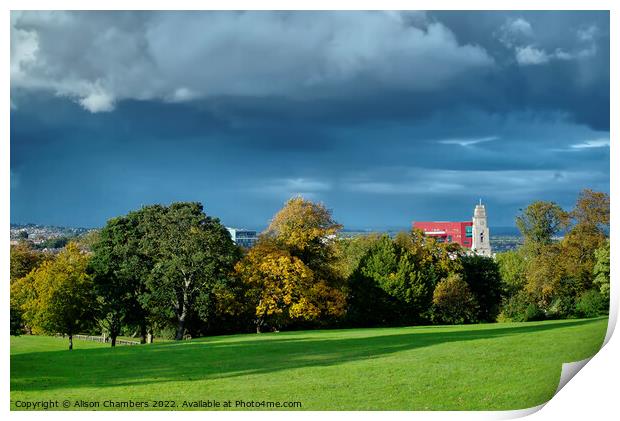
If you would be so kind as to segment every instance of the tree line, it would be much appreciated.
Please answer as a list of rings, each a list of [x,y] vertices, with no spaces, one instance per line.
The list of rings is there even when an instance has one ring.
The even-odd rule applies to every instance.
[[[394,238],[378,234],[347,238],[337,236],[342,227],[324,205],[297,197],[290,199],[271,221],[254,246],[247,251],[235,245],[220,220],[205,213],[201,204],[189,202],[148,206],[110,220],[98,233],[67,244],[59,254],[41,253],[24,242],[11,247],[11,333],[67,334],[72,348],[72,335],[79,333],[106,334],[114,347],[118,335],[139,337],[142,343],[152,342],[154,337],[184,338],[223,333],[313,328],[391,326],[419,324],[453,324],[504,321],[523,321],[554,317],[591,317],[606,311],[609,300],[609,196],[585,189],[570,213],[551,202],[534,202],[516,220],[526,242],[518,250],[499,254],[496,259],[475,255],[453,243],[441,243],[417,230],[398,233]]]

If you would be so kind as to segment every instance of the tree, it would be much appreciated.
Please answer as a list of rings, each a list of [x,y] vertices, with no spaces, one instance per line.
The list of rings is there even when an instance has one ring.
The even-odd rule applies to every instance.
[[[92,229],[84,233],[78,237],[74,240],[83,251],[91,252],[94,246],[100,239],[100,230],[96,229]]]
[[[337,232],[343,227],[333,219],[330,211],[322,203],[314,203],[301,197],[296,197],[289,200],[284,206],[274,217],[263,235],[273,241],[281,247],[300,259],[312,270],[320,276],[336,276],[332,273],[335,257],[335,250],[334,246]]]
[[[521,290],[516,293],[515,294],[505,298],[502,305],[502,310],[498,318],[498,321],[511,322],[523,322],[540,320],[544,320],[545,316],[544,312],[539,307],[525,290]]]
[[[27,275],[31,271],[42,263],[46,258],[45,254],[32,248],[29,243],[22,241],[15,245],[10,245],[10,277],[11,283]]]
[[[256,306],[257,320],[257,330],[261,328],[261,315],[282,315],[278,319],[270,317],[281,326],[295,320],[311,320],[317,322],[324,322],[337,319],[344,314],[346,306],[346,298],[344,290],[344,280],[337,265],[336,233],[342,227],[332,219],[331,212],[322,204],[317,204],[299,197],[289,200],[281,210],[275,215],[266,231],[260,236],[259,241],[236,268],[238,274],[254,295],[253,301]],[[269,299],[264,296],[270,292],[277,295]],[[258,282],[256,277],[265,277],[264,281]],[[273,303],[266,306],[260,303]],[[277,285],[286,285],[282,289]],[[294,295],[288,297],[289,292]]]
[[[10,300],[11,335],[19,335],[24,329],[30,333],[34,332],[31,321],[33,317],[32,311],[36,308],[26,306],[35,298],[34,281],[34,269],[25,276],[18,279],[11,283]]]
[[[141,239],[141,247],[144,253],[153,259],[153,267],[147,279],[147,292],[144,302],[155,316],[162,318],[170,317],[176,321],[176,332],[175,339],[182,340],[185,333],[187,320],[194,316],[202,320],[207,320],[214,315],[215,307],[214,285],[231,276],[240,251],[233,243],[227,230],[217,219],[204,214],[202,205],[198,203],[174,203],[167,207],[156,205],[142,209],[141,229],[145,232]]]
[[[493,258],[476,255],[468,255],[461,258],[463,269],[463,278],[476,299],[478,306],[478,311],[477,318],[479,321],[494,322],[499,312],[502,291],[501,278],[498,265]]]
[[[372,246],[361,260],[355,276],[351,278],[350,287],[352,294],[349,309],[357,323],[364,325],[381,324],[396,324],[419,323],[428,319],[428,312],[432,303],[432,296],[438,277],[437,265],[431,253],[421,251],[412,239],[402,238],[397,243],[385,235]]]
[[[372,233],[367,235],[362,235],[349,238],[342,238],[335,242],[336,265],[336,269],[342,278],[346,279],[350,277],[358,266],[361,260],[371,247],[379,241],[381,237],[379,234]]]
[[[94,287],[100,303],[100,313],[98,317],[100,324],[110,337],[112,347],[116,346],[116,340],[123,325],[134,324],[140,326],[142,344],[146,341],[146,323],[147,311],[141,306],[140,299],[146,288],[145,281],[152,268],[152,264],[149,258],[140,251],[140,213],[132,212],[126,216],[114,218],[108,221],[105,227],[93,238],[89,236],[89,247],[94,252],[89,266],[89,271],[93,276]]]
[[[511,296],[517,293],[524,288],[526,281],[526,275],[527,263],[524,254],[521,250],[512,250],[496,254],[495,259],[498,265],[502,283],[502,288],[504,295]]]
[[[540,245],[546,245],[551,243],[553,237],[566,227],[570,215],[554,202],[536,201],[528,206],[516,219],[516,224],[524,237],[526,245],[531,245],[535,248]]]
[[[573,219],[573,225],[562,241],[562,260],[566,273],[577,282],[577,294],[582,294],[593,287],[593,273],[596,260],[595,251],[603,246],[607,240],[609,229],[609,198],[607,194],[586,189],[582,191],[573,210],[569,213]]]
[[[610,198],[608,194],[601,192],[596,192],[590,189],[584,189],[579,196],[575,207],[570,215],[575,221],[577,225],[588,226],[604,235],[608,234],[610,221]]]
[[[81,252],[75,243],[69,243],[64,250],[60,252],[54,260],[48,260],[20,281],[22,293],[27,294],[22,304],[25,320],[38,331],[49,333],[58,333],[67,334],[69,338],[69,350],[73,349],[73,335],[88,326],[92,320],[92,312],[95,302],[91,277],[86,273],[89,257]]]
[[[560,288],[562,281],[566,276],[564,265],[560,264],[562,260],[562,250],[560,244],[555,243],[542,246],[540,246],[537,254],[528,258],[527,264],[525,289],[529,295],[540,309],[548,309],[558,292]]]
[[[464,249],[457,243],[443,243],[437,242],[434,238],[425,236],[422,230],[417,229],[413,229],[408,232],[398,232],[394,239],[395,244],[408,252],[420,266],[432,266],[439,278],[443,278],[452,273],[460,272],[462,268],[460,257],[464,256]]]
[[[298,319],[312,320],[320,316],[319,306],[313,302],[310,291],[313,286],[313,273],[300,259],[281,249],[270,242],[262,240],[258,242],[236,266],[236,271],[248,287],[247,298],[255,310],[255,322],[257,334],[261,332],[267,322],[276,327],[284,326],[289,320]]]
[[[19,280],[23,278],[40,265],[48,257],[43,253],[33,249],[29,243],[22,241],[15,245],[11,245],[10,250],[10,282],[11,286],[10,309],[10,331],[13,336],[22,333],[23,323],[22,317],[23,313],[21,307],[29,291],[21,289],[26,287],[26,282],[19,283]]]
[[[436,320],[442,323],[453,324],[460,324],[473,322],[476,320],[477,304],[474,296],[460,274],[452,274],[438,283],[433,294],[434,316]]]
[[[604,300],[599,291],[595,289],[592,289],[582,294],[577,298],[575,306],[575,316],[583,318],[589,318],[596,317],[600,315],[605,306]]]
[[[609,307],[610,293],[610,242],[608,239],[601,248],[596,250],[595,255],[597,260],[594,269],[594,283],[598,288],[602,298],[605,303],[607,308]]]

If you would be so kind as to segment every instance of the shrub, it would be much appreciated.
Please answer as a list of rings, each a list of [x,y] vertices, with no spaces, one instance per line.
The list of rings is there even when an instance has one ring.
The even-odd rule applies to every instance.
[[[520,292],[504,300],[500,314],[497,320],[503,322],[522,322],[540,320],[542,320],[546,317],[544,313],[523,290]]]
[[[478,305],[474,296],[471,292],[467,284],[459,274],[452,274],[438,283],[433,295],[433,317],[437,322],[452,324],[458,324],[475,322],[478,309]]]
[[[574,313],[575,305],[575,301],[574,297],[563,295],[555,299],[549,307],[546,313],[547,319],[561,319],[570,318]]]
[[[161,338],[165,340],[170,340],[175,339],[176,334],[176,330],[174,327],[170,326],[165,326],[158,329],[155,329],[155,336]]]
[[[575,308],[575,314],[577,317],[588,318],[595,317],[599,316],[604,308],[605,301],[603,297],[599,291],[595,290],[589,290],[581,295],[576,301]]]

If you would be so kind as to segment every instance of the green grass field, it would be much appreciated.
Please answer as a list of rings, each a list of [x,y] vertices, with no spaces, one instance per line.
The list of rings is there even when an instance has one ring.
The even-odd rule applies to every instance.
[[[213,337],[188,341],[112,348],[94,342],[76,341],[72,352],[66,351],[67,341],[55,338],[31,336],[11,337],[11,409],[19,409],[17,401],[69,400],[71,410],[76,400],[98,402],[102,410],[105,401],[147,401],[151,410],[154,401],[174,401],[177,409],[182,409],[183,401],[231,401],[234,410],[236,401],[300,402],[305,410],[501,410],[525,408],[540,404],[551,398],[558,384],[562,363],[584,359],[596,353],[602,344],[607,324],[607,318],[524,323],[287,332]]]

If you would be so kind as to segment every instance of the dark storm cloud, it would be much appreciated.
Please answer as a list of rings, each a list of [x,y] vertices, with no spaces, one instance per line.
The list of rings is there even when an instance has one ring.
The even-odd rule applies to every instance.
[[[263,226],[284,201],[294,193],[325,202],[348,227],[406,226],[412,219],[467,219],[480,195],[492,206],[491,224],[510,225],[517,209],[536,199],[554,200],[569,207],[581,187],[609,190],[609,16],[600,12],[548,12],[310,13],[288,12],[180,13],[28,12],[12,14],[11,43],[11,209],[13,222],[49,222],[76,225],[101,225],[106,219],[146,203],[191,200],[204,201],[207,210],[232,225]]]

